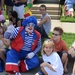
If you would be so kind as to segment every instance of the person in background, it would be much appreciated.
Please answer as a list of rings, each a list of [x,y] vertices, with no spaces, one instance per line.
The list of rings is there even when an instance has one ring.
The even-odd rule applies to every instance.
[[[15,11],[10,11],[9,19],[12,19],[13,23],[13,24],[15,28],[21,26],[21,21],[18,17],[18,13]]]
[[[0,0],[0,12],[1,10],[3,14],[4,12],[4,0]]]
[[[72,74],[70,75],[75,75],[75,41],[74,41],[68,51],[68,57],[69,61],[73,62],[74,64],[73,65]]]
[[[9,45],[8,39],[5,39],[4,36],[4,29],[1,25],[0,27],[0,72],[2,72],[3,71],[5,66],[4,67],[5,63],[5,59],[6,61],[5,57],[6,53],[8,50],[6,49],[10,46]]]
[[[43,44],[42,49],[42,53],[41,51],[42,57],[44,62],[42,64],[41,62],[40,68],[41,66],[41,71],[40,71],[34,75],[63,75],[63,65],[61,60],[59,56],[55,50],[54,44],[52,40],[48,39],[46,39]],[[60,70],[59,71],[59,69],[60,69]]]
[[[6,13],[8,16],[9,18],[10,12],[11,11],[13,11],[13,0],[5,0],[6,9]]]
[[[39,25],[35,27],[36,30],[40,32],[42,38],[49,38],[49,34],[51,29],[51,18],[49,14],[47,13],[46,9],[47,9],[45,5],[41,5],[39,9],[41,14],[42,14],[41,19],[38,24]]]
[[[13,3],[14,4],[13,7],[13,11],[16,11],[18,14],[18,18],[20,19],[24,19],[24,14],[25,14],[24,10],[25,2],[27,2],[27,0],[14,0]]]
[[[64,73],[68,73],[67,65],[68,61],[68,49],[65,41],[63,39],[62,41],[63,29],[60,27],[55,27],[52,32],[52,39],[54,43],[55,47],[55,50],[59,55],[62,61],[64,68]]]
[[[41,47],[41,37],[40,33],[35,30],[34,28],[37,24],[37,20],[34,16],[31,16],[27,17],[27,18],[23,20],[22,25],[22,27],[18,27],[13,30],[10,36],[10,39],[12,43],[11,42],[11,47],[10,51],[7,52],[6,65],[5,70],[6,72],[11,74],[12,73],[16,75],[22,75],[18,72],[21,72],[19,70],[19,66],[18,62],[20,61],[21,66],[20,64],[20,70],[24,71],[25,72],[29,70],[38,66],[39,66],[40,63],[39,62],[38,56],[36,55],[39,51]]]
[[[4,24],[6,20],[3,14],[1,14],[0,17],[0,27],[1,25],[4,29],[5,32],[7,30],[7,26]]]
[[[75,61],[74,61],[72,73],[71,75],[75,75]],[[75,58],[74,57],[74,59],[75,59]]]
[[[9,39],[9,38],[11,34],[11,33],[15,27],[14,27],[12,18],[9,19],[9,25],[8,23],[7,29],[4,34],[4,38]]]
[[[72,0],[65,0],[65,4],[64,2],[65,8],[64,9],[68,11],[66,12],[70,14],[68,15],[73,17],[74,16],[74,12],[73,5],[74,1]]]

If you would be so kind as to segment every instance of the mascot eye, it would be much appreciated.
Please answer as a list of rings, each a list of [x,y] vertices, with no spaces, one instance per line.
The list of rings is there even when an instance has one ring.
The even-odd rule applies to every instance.
[[[30,26],[34,27],[36,25],[34,23],[31,23],[27,24],[27,27],[31,27]]]

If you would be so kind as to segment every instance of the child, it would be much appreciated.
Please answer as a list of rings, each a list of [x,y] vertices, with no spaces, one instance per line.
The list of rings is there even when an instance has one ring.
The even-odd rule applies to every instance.
[[[70,16],[70,12],[67,7],[66,4],[64,8],[65,10],[65,14],[66,16]]]
[[[68,61],[68,49],[66,43],[62,38],[64,32],[62,28],[60,27],[54,27],[52,34],[52,39],[54,43],[55,47],[55,50],[59,55],[62,61],[64,68],[64,73],[68,73],[67,65]]]
[[[4,29],[5,32],[7,28],[8,27],[4,24],[6,20],[5,19],[4,15],[1,14],[0,17],[0,27],[1,25]]]
[[[8,46],[9,45],[8,40],[3,37],[4,31],[3,27],[1,25],[0,28],[0,72],[4,71],[3,70],[3,66],[4,64],[2,63],[5,63],[5,54],[7,50],[6,51],[6,46]]]
[[[61,60],[59,56],[55,51],[54,44],[52,40],[48,39],[44,41],[42,48],[42,57],[44,62],[40,65],[41,69],[42,70],[35,74],[36,75],[63,75],[63,66]],[[60,69],[60,70],[59,71],[59,69]]]
[[[10,36],[12,31],[15,27],[14,27],[12,19],[10,17],[9,22],[7,29],[4,34],[4,37],[7,39],[9,39]]]

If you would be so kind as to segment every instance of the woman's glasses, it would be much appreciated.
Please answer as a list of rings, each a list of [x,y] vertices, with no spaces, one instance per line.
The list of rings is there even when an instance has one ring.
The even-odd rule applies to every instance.
[[[60,34],[52,33],[52,35],[58,36]]]

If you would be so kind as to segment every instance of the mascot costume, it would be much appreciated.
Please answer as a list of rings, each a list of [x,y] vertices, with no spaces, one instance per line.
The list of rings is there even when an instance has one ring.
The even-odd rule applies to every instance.
[[[23,20],[22,25],[21,27],[18,27],[13,30],[10,36],[10,40],[12,41],[11,46],[10,52],[9,50],[7,53],[6,63],[5,70],[6,72],[17,75],[21,75],[20,72],[20,71],[24,72],[31,69],[36,67],[39,66],[40,63],[39,62],[38,56],[36,55],[39,51],[41,48],[41,36],[39,32],[34,29],[34,28],[37,24],[37,21],[35,17],[34,16],[31,16],[27,17],[27,18]]]

